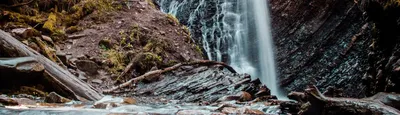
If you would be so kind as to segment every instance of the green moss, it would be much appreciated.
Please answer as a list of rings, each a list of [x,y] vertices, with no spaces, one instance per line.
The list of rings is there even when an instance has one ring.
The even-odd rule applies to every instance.
[[[134,24],[130,29],[130,33],[129,37],[131,41],[140,40],[140,36],[141,34],[140,29],[138,25],[139,24]]]
[[[108,59],[113,66],[109,69],[110,72],[116,74],[117,74],[123,71],[126,65],[124,62],[125,62],[124,57],[122,53],[117,51],[118,50],[110,49],[112,50],[107,50],[103,55]]]
[[[43,27],[42,27],[44,31],[48,32],[52,37],[56,39],[56,41],[63,38],[65,35],[65,31],[64,31],[58,27],[57,28],[57,24],[58,22],[56,13],[50,13],[48,17],[46,22],[44,23]]]
[[[197,45],[195,45],[195,51],[200,54],[203,55],[203,52],[201,47]]]
[[[8,11],[4,11],[5,16],[4,14],[3,18],[6,19],[8,19],[12,22],[25,23],[29,25],[34,25],[42,23],[47,19],[43,18],[42,17],[41,15],[33,16],[21,15],[23,14]]]
[[[66,33],[73,33],[77,32],[81,30],[81,28],[76,26],[71,26],[66,29]]]
[[[154,0],[146,0],[146,1],[151,7],[155,9],[156,7],[153,1]]]
[[[136,66],[136,71],[142,74],[146,73],[147,72],[153,67],[160,67],[162,64],[162,57],[156,54],[150,52],[146,52],[144,53],[140,53],[134,57],[134,63]]]
[[[162,40],[159,38],[153,38],[149,40],[148,40],[146,45],[144,46],[143,50],[147,52],[153,52],[159,55],[164,55],[162,54],[166,52],[166,50],[171,50],[171,45],[167,41],[163,40]]]
[[[57,21],[57,17],[54,13],[50,13],[46,22],[44,23],[43,28],[44,29],[45,29],[50,32],[54,32],[56,29],[55,30],[55,25]]]
[[[191,41],[191,34],[189,28],[186,26],[182,26],[183,30],[185,33],[187,42],[190,43]]]
[[[167,18],[175,24],[179,24],[179,20],[173,15],[171,14],[167,14]]]
[[[169,60],[167,64],[165,65],[168,66],[174,66],[174,65],[179,63],[179,61],[175,60]]]
[[[80,3],[76,5],[74,5],[71,9],[71,13],[72,11],[71,17],[74,19],[80,19],[87,15],[92,13],[97,10],[100,13],[102,13],[114,10],[114,8],[112,4],[113,0],[85,0]]]
[[[149,53],[145,53],[146,57],[144,61],[148,61],[149,62],[153,61],[157,63],[161,63],[162,59],[161,56],[155,55],[157,54]]]

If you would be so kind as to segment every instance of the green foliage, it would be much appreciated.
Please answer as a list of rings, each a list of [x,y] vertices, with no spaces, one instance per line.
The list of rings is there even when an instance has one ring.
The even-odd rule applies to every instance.
[[[111,73],[118,74],[116,73],[122,72],[126,65],[124,62],[125,62],[124,57],[122,53],[117,51],[118,50],[111,49],[106,51],[105,51],[103,55],[104,57],[108,59],[113,66],[109,69]]]
[[[167,50],[171,50],[171,48],[169,48],[173,45],[170,45],[167,41],[163,40],[162,40],[159,38],[153,38],[149,40],[148,41],[144,48],[143,49],[144,51],[149,52],[153,52],[157,54],[162,55]]]
[[[195,45],[195,51],[202,55],[203,55],[203,52],[201,47],[197,45]]]
[[[133,27],[130,28],[131,30],[130,29],[130,33],[129,37],[131,41],[139,40],[140,39],[140,35],[141,35],[140,29],[138,25],[139,24],[135,24],[131,26]]]
[[[134,60],[134,64],[139,68],[136,68],[137,72],[143,74],[148,71],[153,67],[156,67],[161,65],[162,63],[162,57],[156,54],[150,52],[147,52],[143,53],[139,53],[139,54],[135,56]]]

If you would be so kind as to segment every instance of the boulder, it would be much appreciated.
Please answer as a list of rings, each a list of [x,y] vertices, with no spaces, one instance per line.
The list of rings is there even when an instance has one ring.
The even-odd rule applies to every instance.
[[[71,101],[71,100],[61,96],[61,95],[58,94],[54,92],[52,92],[45,98],[45,102],[50,103],[66,103]]]

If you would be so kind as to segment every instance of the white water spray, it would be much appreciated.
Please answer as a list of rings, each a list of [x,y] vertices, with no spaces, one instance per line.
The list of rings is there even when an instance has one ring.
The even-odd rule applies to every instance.
[[[251,0],[253,3],[254,12],[257,33],[258,42],[259,54],[258,53],[260,64],[260,69],[261,75],[260,79],[266,84],[271,91],[271,93],[277,95],[278,97],[282,97],[278,87],[277,80],[276,69],[273,46],[274,46],[272,38],[271,31],[270,18],[268,5],[266,0]]]

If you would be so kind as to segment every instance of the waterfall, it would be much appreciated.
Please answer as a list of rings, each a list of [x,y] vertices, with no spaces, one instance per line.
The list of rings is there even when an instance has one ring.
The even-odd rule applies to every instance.
[[[274,46],[272,39],[271,30],[270,18],[268,5],[266,0],[252,0],[250,1],[254,3],[253,4],[254,11],[253,11],[255,19],[257,36],[258,44],[258,50],[259,48],[258,56],[260,64],[259,68],[261,74],[258,74],[263,77],[260,77],[260,78],[262,82],[266,84],[271,91],[271,93],[277,95],[278,97],[282,97],[281,94],[278,89],[276,70],[274,54],[273,46]]]
[[[257,77],[270,89],[272,94],[282,97],[277,84],[277,79],[274,56],[274,46],[271,33],[269,14],[269,10],[267,0],[158,0],[156,1],[160,6],[162,11],[175,15],[181,22],[189,27],[195,40],[200,42],[205,50],[209,59],[228,63],[238,71],[242,73],[249,73],[253,78]]]

